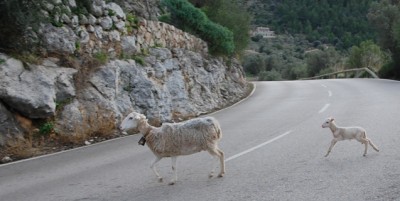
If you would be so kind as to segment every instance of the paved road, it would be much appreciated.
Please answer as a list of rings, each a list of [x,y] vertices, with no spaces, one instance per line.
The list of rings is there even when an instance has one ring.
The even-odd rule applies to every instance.
[[[224,135],[219,147],[225,151],[227,171],[225,178],[208,179],[207,175],[211,164],[210,156],[206,152],[178,158],[179,181],[173,186],[158,182],[148,166],[154,158],[148,148],[137,145],[140,135],[131,136],[75,150],[7,165],[0,166],[0,201],[41,201],[50,200],[59,201],[66,200],[71,201],[102,200],[151,201],[164,200],[168,201],[227,200],[350,200],[400,200],[400,82],[381,80],[353,79],[351,80],[328,80],[277,82],[255,82],[256,89],[253,95],[241,103],[212,115],[220,121]],[[358,125],[366,128],[369,136],[382,151],[378,153],[369,148],[368,157],[362,157],[363,145],[355,141],[339,141],[328,158],[324,157],[332,137],[329,130],[320,128],[323,121],[328,116],[334,116],[338,124],[343,126]],[[159,170],[167,181],[171,178],[170,159],[163,159],[159,164]]]

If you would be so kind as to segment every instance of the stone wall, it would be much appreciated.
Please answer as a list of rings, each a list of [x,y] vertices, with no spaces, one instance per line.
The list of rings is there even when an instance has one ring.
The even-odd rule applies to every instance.
[[[206,42],[194,36],[165,23],[157,21],[150,21],[142,18],[140,19],[132,14],[125,14],[120,6],[112,2],[107,4],[102,0],[96,0],[91,4],[90,13],[82,14],[75,11],[77,6],[75,0],[61,1],[54,0],[54,4],[48,3],[43,7],[43,14],[52,20],[54,24],[43,24],[38,33],[31,34],[40,38],[43,42],[42,52],[48,53],[85,54],[94,54],[100,52],[108,54],[110,58],[129,57],[135,54],[142,54],[147,52],[148,48],[154,47],[179,48],[196,52],[207,54],[208,50]]]

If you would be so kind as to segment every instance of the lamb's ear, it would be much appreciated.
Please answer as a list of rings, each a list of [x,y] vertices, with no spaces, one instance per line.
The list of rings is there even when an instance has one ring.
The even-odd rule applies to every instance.
[[[331,122],[335,120],[334,119],[333,117],[329,118],[332,120],[330,120]]]

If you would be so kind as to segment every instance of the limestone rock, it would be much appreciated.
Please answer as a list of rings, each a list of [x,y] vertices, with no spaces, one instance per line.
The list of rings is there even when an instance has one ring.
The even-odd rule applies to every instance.
[[[40,38],[43,38],[43,44],[45,49],[50,52],[65,53],[72,54],[76,49],[75,43],[78,37],[77,37],[72,29],[67,26],[59,27],[55,27],[50,24],[45,24],[47,25],[43,25],[40,29],[40,33],[39,33],[42,37]]]
[[[5,62],[4,64],[0,65],[0,99],[13,109],[30,118],[47,118],[55,115],[57,96],[62,100],[64,99],[71,98],[75,95],[75,90],[72,81],[72,77],[76,72],[76,70],[68,68],[58,68],[35,65],[24,64],[20,61],[0,54],[0,58],[4,58]]]

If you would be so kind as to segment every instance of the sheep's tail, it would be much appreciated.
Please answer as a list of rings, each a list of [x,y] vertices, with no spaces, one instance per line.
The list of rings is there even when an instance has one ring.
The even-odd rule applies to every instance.
[[[216,134],[216,139],[218,140],[222,138],[222,132],[219,122],[214,118],[210,118],[209,121],[213,126],[214,130]]]

